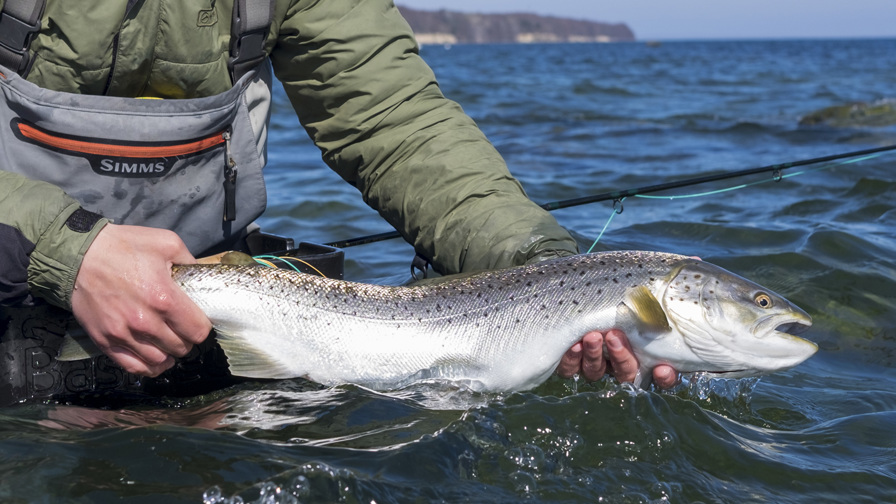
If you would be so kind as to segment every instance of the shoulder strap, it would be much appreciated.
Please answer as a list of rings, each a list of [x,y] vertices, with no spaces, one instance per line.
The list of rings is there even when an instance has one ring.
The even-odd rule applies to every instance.
[[[232,80],[234,84],[244,75],[259,64],[265,59],[264,43],[268,33],[272,20],[274,0],[234,0],[233,15],[231,30],[230,58],[228,65]]]
[[[229,67],[233,83],[265,59],[264,44],[272,20],[273,0],[234,0],[233,17],[231,28],[231,38]],[[24,76],[31,66],[28,50],[32,37],[40,28],[40,21],[46,0],[7,0],[0,12],[0,64]]]
[[[45,4],[45,0],[7,0],[0,14],[0,64],[18,73],[24,77],[30,68],[30,60],[28,50],[33,34],[39,31],[42,12]]]

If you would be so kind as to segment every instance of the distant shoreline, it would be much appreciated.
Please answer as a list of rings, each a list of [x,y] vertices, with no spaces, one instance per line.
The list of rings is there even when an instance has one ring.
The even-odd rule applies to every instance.
[[[805,42],[868,41],[889,41],[896,40],[896,37],[787,37],[765,38],[755,37],[757,38],[677,38],[667,39],[663,38],[653,39],[638,39],[626,41],[614,41],[613,44],[637,44],[648,45],[655,44],[660,45],[684,43],[704,43],[708,42],[727,43],[787,42]],[[528,43],[506,42],[467,43],[463,42],[449,43],[420,43],[426,46],[436,46],[445,45],[449,46],[504,45],[572,44],[577,44],[582,42],[534,42]],[[602,42],[588,42],[592,44],[602,44]]]
[[[444,45],[498,43],[594,43],[631,42],[636,40],[633,31],[623,23],[606,23],[521,13],[503,14],[489,14],[467,13],[446,10],[432,11],[414,9],[398,5],[399,10],[411,26],[420,45]]]

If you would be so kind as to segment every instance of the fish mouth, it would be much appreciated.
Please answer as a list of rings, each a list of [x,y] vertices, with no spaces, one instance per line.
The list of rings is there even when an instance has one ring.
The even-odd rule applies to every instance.
[[[786,313],[770,315],[757,321],[753,328],[753,334],[759,344],[750,351],[756,370],[773,371],[792,367],[806,360],[817,352],[818,346],[813,342],[798,336],[808,330],[812,324],[811,316],[800,310]],[[757,373],[750,373],[750,369],[739,371],[729,371],[725,377],[733,377],[737,374],[742,377]]]
[[[812,326],[812,320],[810,316],[804,312],[799,311],[780,314],[775,314],[760,318],[753,324],[752,333],[758,338],[764,338],[771,335],[786,337],[788,336],[797,339],[803,339],[794,337],[805,332]]]
[[[788,334],[794,336],[804,333],[811,327],[811,321],[807,322],[799,320],[792,321],[780,324],[775,328],[775,332]]]

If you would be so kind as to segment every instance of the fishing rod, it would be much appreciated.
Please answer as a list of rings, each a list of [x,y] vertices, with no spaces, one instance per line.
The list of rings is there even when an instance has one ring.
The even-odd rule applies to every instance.
[[[597,194],[593,195],[551,202],[539,205],[544,209],[550,211],[604,201],[619,201],[628,197],[648,194],[673,189],[698,185],[718,181],[771,172],[775,174],[775,179],[780,180],[783,171],[790,168],[828,162],[881,153],[896,150],[896,144],[886,146],[819,157],[728,172],[685,179],[677,181]],[[343,248],[377,242],[402,237],[396,230],[329,243],[326,245],[338,248]]]

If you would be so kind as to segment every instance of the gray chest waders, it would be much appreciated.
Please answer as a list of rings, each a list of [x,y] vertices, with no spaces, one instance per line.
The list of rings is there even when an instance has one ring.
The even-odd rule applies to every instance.
[[[263,211],[267,202],[262,172],[271,99],[269,66],[262,47],[271,21],[271,0],[235,0],[230,65],[234,85],[228,92],[200,99],[160,100],[78,95],[43,89],[23,79],[28,70],[28,43],[39,27],[43,0],[7,0],[0,16],[0,167],[54,184],[79,201],[83,208],[110,218],[113,222],[163,228],[177,232],[194,255],[218,245],[231,246]],[[0,310],[0,406],[34,398],[63,398],[86,393],[108,392],[159,395],[191,395],[229,384],[225,360],[213,342],[202,345],[170,371],[155,379],[138,378],[123,371],[104,356],[77,362],[56,362],[56,351],[73,318],[69,313],[47,305],[30,308]]]

